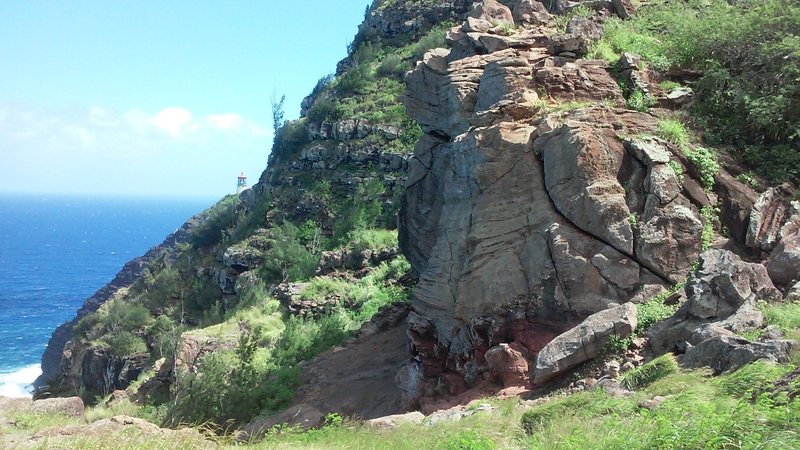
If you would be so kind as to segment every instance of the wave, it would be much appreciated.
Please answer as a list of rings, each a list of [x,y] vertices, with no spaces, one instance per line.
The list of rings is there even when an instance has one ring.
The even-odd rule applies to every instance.
[[[39,363],[33,365],[27,366],[11,372],[0,373],[0,396],[15,398],[31,398],[32,384],[37,377],[42,373]]]

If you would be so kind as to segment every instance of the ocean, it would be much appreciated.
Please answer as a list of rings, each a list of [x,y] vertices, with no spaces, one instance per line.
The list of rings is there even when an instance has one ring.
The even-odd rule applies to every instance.
[[[0,343],[0,396],[20,397],[29,396],[29,385],[40,373],[40,359],[52,332],[58,325],[72,318],[86,298],[110,281],[126,262],[144,253],[182,225],[188,218],[214,204],[214,199],[176,199],[91,197],[80,196],[0,194]]]

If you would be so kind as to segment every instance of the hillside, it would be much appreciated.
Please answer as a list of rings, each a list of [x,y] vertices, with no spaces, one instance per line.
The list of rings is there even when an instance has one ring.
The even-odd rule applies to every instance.
[[[57,330],[44,357],[40,397],[79,397],[91,407],[66,416],[20,404],[5,406],[4,432],[14,445],[172,447],[227,446],[237,439],[259,447],[357,448],[790,448],[798,446],[797,339],[800,335],[800,208],[798,197],[800,112],[800,8],[791,2],[664,2],[636,7],[627,1],[589,2],[375,0],[343,60],[303,102],[301,119],[284,123],[276,135],[268,166],[253,189],[222,199],[88,300],[76,319]],[[145,418],[164,429],[131,419],[105,418],[122,414]],[[112,436],[125,430],[134,437],[125,445]],[[186,425],[210,431],[172,431]]]

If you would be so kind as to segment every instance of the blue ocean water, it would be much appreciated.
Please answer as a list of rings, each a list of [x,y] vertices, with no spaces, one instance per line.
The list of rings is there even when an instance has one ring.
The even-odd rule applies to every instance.
[[[173,199],[24,195],[1,194],[0,199],[0,343],[0,396],[25,396],[25,387],[40,374],[39,361],[52,331],[60,324],[72,318],[85,299],[111,280],[127,261],[143,254],[183,224],[188,218],[213,204],[213,199]]]

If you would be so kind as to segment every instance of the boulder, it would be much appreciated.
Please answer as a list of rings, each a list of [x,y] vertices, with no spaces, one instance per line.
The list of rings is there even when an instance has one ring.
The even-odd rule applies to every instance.
[[[529,366],[528,362],[529,356],[528,351],[524,346],[514,343],[510,344],[503,343],[491,348],[485,353],[484,357],[490,370],[496,377],[502,381],[503,387],[518,386],[523,386],[527,384]]]
[[[602,27],[595,22],[589,19],[581,17],[572,17],[567,24],[566,31],[569,34],[580,36],[586,41],[590,43],[599,40],[602,36]]]
[[[80,397],[66,397],[64,398],[52,398],[37,400],[33,401],[25,410],[27,413],[39,415],[58,415],[77,418],[83,418],[85,408],[84,403]]]
[[[543,384],[570,369],[597,356],[608,343],[612,336],[627,337],[636,329],[637,321],[637,313],[636,306],[631,303],[625,303],[594,314],[588,317],[578,326],[557,337],[538,353],[535,366],[531,380],[533,384]]]
[[[668,92],[665,98],[669,106],[675,108],[686,107],[691,106],[694,100],[694,93],[692,89],[688,87],[678,87]]]
[[[536,84],[546,91],[549,97],[562,102],[573,101],[597,101],[608,100],[616,104],[622,103],[623,99],[621,89],[610,73],[610,67],[606,62],[599,60],[576,60],[557,57],[551,57],[540,63],[541,68],[537,68],[534,73]],[[561,47],[553,47],[554,51],[561,50]],[[565,43],[559,40],[555,43]]]
[[[551,17],[543,3],[537,0],[518,0],[514,5],[512,13],[516,23],[520,24],[524,23],[533,24],[544,24],[550,21]]]
[[[227,267],[232,269],[238,273],[244,272],[258,267],[264,260],[264,255],[261,249],[256,248],[246,243],[229,246],[225,251],[223,257],[223,262]]]
[[[514,19],[511,10],[506,6],[497,2],[496,0],[484,0],[479,2],[474,3],[472,11],[469,13],[469,17],[484,20],[489,22],[494,26],[505,24],[514,26]]]
[[[679,362],[685,367],[690,368],[710,367],[716,375],[726,372],[733,371],[753,361],[764,359],[778,363],[786,363],[790,360],[788,354],[793,345],[793,341],[783,340],[776,340],[765,342],[751,342],[746,339],[733,335],[716,335],[706,339],[695,345],[689,346],[684,354],[679,358]]]
[[[398,414],[376,418],[366,421],[366,424],[371,427],[377,428],[390,429],[396,428],[399,424],[421,424],[425,418],[425,415],[418,411],[414,411],[402,414]]]
[[[580,34],[566,33],[568,34],[557,34],[550,37],[550,41],[547,48],[548,52],[554,55],[562,54],[568,52],[578,56],[584,56],[588,51],[588,47],[589,43],[586,37]]]
[[[780,293],[772,284],[763,265],[745,262],[729,251],[713,249],[701,254],[697,270],[689,277],[685,287],[687,300],[672,317],[656,324],[648,330],[649,344],[655,353],[659,354],[676,350],[687,352],[693,346],[698,346],[708,339],[714,339],[718,341],[720,336],[730,336],[763,324],[763,317],[755,305],[756,299],[777,300],[781,298]],[[700,348],[717,348],[722,345],[738,345],[738,341],[725,338],[723,343],[714,341]],[[700,356],[692,356],[689,361],[707,361]]]
[[[291,427],[299,427],[306,430],[317,427],[323,424],[325,415],[313,406],[305,404],[292,406],[279,414],[264,418],[257,418],[243,428],[240,433],[237,439],[244,442],[261,437],[273,427],[277,425],[285,425]]]
[[[747,232],[746,243],[748,247],[769,252],[776,246],[781,236],[781,230],[794,211],[786,198],[792,192],[792,188],[789,184],[771,188],[760,195],[756,201],[750,213],[750,220]]]
[[[757,299],[766,300],[780,300],[782,296],[772,284],[764,265],[743,262],[739,257],[729,251],[712,249],[702,254],[697,270],[688,281],[685,287],[688,300],[686,304],[688,314],[701,319],[722,318],[728,317],[737,312],[742,305],[753,302]]]
[[[783,286],[788,286],[794,281],[800,280],[800,202],[794,201],[789,210],[790,216],[782,227],[779,233],[779,240],[775,247],[772,251],[766,264],[767,269],[770,277],[774,282]]]

